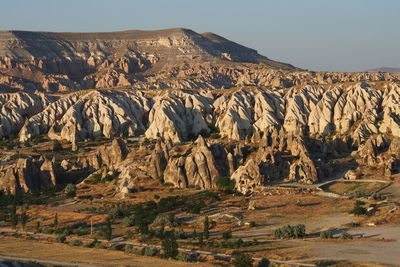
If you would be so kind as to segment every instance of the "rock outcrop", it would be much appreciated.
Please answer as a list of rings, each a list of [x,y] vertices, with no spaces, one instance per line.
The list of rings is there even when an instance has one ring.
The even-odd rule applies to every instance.
[[[262,175],[260,173],[260,169],[258,163],[254,160],[250,159],[246,164],[239,167],[231,176],[231,180],[235,180],[235,187],[237,191],[245,195],[252,193],[256,187],[264,184],[264,180]]]
[[[156,101],[149,114],[149,126],[145,134],[146,137],[155,139],[160,138],[166,140],[170,140],[175,143],[197,136],[201,133],[207,133],[210,131],[207,122],[211,122],[212,118],[211,99],[196,93],[186,92],[176,92],[157,98]]]
[[[215,188],[217,179],[221,176],[216,166],[215,159],[207,144],[202,136],[199,136],[196,142],[196,145],[188,156],[172,157],[169,159],[164,175],[164,182],[173,184],[175,187],[182,188],[192,186],[203,189]]]
[[[40,190],[44,188],[53,186],[58,183],[57,172],[55,167],[53,163],[47,159],[43,161],[35,161],[30,158],[20,158],[16,160],[14,165],[9,166],[0,169],[0,191],[1,191],[7,194],[28,193]]]
[[[51,139],[67,140],[72,142],[74,140],[83,140],[94,137],[103,136],[110,138],[114,136],[123,134],[134,135],[136,130],[144,130],[145,116],[150,108],[150,100],[146,99],[140,92],[137,94],[121,92],[99,91],[84,92],[74,93],[50,104],[41,112],[31,117],[25,124],[20,131],[19,141],[25,141],[39,134],[47,133]]]

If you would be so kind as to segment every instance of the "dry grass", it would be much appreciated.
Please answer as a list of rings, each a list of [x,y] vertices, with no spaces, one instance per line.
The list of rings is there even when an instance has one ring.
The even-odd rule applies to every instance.
[[[307,262],[311,264],[315,264],[318,266],[340,267],[388,267],[392,265],[390,265],[375,263],[370,263],[350,262],[346,261],[320,260],[315,260],[317,261],[313,261]]]
[[[96,265],[119,266],[162,266],[166,267],[183,266],[187,266],[187,263],[173,260],[165,260],[155,257],[136,256],[136,255],[127,254],[123,252],[100,249],[96,249],[77,247],[72,247],[68,245],[17,239],[0,237],[0,255],[28,258],[33,258],[39,260],[57,261],[73,263],[83,263]],[[212,266],[208,264],[196,262],[196,266]]]
[[[329,185],[327,188],[328,191],[335,193],[340,195],[355,196],[358,194],[362,194],[363,195],[368,196],[372,194],[385,185],[381,182],[356,182],[346,181],[344,182],[335,182]]]

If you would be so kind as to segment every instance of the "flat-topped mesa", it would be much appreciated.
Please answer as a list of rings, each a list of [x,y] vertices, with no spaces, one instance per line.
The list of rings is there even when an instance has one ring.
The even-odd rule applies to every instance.
[[[210,33],[199,34],[189,29],[176,28],[164,30],[148,31],[135,30],[115,32],[79,33],[35,32],[23,31],[0,31],[0,82],[6,90],[33,89],[52,91],[64,91],[88,88],[121,87],[133,86],[137,83],[144,83],[152,86],[152,79],[176,78],[176,71],[168,71],[162,76],[158,76],[161,70],[166,66],[182,68],[182,63],[192,66],[200,66],[204,63],[209,63],[225,66],[245,63],[260,64],[268,68],[285,69],[295,69],[293,66],[273,61],[259,54],[255,50],[245,47],[214,34]],[[202,88],[208,82],[204,79],[195,83]],[[187,79],[187,86],[196,86]],[[165,86],[165,81],[161,82],[157,86]],[[141,75],[145,72],[153,73],[149,75]],[[173,82],[178,85],[179,79]]]
[[[16,31],[6,31],[0,32],[0,56],[22,60],[51,60],[49,59],[61,60],[79,58],[85,60],[92,58],[94,60],[104,58],[116,58],[126,56],[137,56],[137,54],[152,54],[162,60],[175,60],[181,60],[181,57],[192,59],[199,57],[199,59],[214,57],[232,61],[257,63],[263,61],[269,61],[266,57],[259,55],[256,50],[251,49],[238,44],[212,33],[207,33],[199,34],[191,30],[182,28],[174,28],[170,29],[149,31],[133,30],[114,32],[68,33]],[[287,67],[291,66],[271,61],[271,63]]]

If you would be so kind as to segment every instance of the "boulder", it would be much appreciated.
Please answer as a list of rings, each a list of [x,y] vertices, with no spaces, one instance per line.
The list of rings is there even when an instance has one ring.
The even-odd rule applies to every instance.
[[[260,174],[260,170],[258,165],[256,161],[251,159],[246,164],[239,167],[231,176],[231,180],[235,180],[235,187],[237,191],[242,193],[246,195],[253,193],[253,192],[256,187],[264,184],[264,177]]]

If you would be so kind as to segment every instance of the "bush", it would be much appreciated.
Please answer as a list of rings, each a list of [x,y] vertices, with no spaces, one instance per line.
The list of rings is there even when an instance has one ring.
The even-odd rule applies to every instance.
[[[253,221],[252,220],[249,224],[250,227],[254,227],[258,225]]]
[[[108,250],[117,251],[118,250],[118,246],[117,245],[113,245],[107,248]]]
[[[133,246],[129,244],[127,244],[126,246],[125,244],[124,251],[124,252],[129,253],[133,253]]]
[[[111,218],[109,219],[113,219],[122,218],[124,216],[124,212],[121,209],[117,207],[114,207],[109,210],[108,215]]]
[[[340,236],[341,239],[353,239],[352,235],[347,232],[342,232]]]
[[[235,181],[230,179],[230,177],[224,176],[218,178],[216,183],[219,189],[224,192],[229,194],[235,192]]]
[[[236,267],[252,267],[253,265],[253,261],[254,261],[250,255],[246,254],[239,254],[235,256],[233,262],[232,260],[232,265]]]
[[[162,242],[162,248],[164,252],[164,257],[167,258],[176,258],[176,257],[178,254],[178,244],[174,233],[170,233]]]
[[[191,254],[183,252],[179,252],[177,256],[176,255],[176,259],[184,262],[190,262],[192,257],[191,258]]]
[[[174,225],[172,216],[166,215],[164,216],[160,215],[156,217],[153,222],[153,226],[164,226],[162,227],[168,226],[172,226]]]
[[[274,233],[274,237],[279,238],[296,238],[303,237],[306,235],[305,232],[305,227],[303,224],[299,224],[294,226],[288,225],[286,225],[282,227],[275,230]]]
[[[358,200],[354,203],[354,206],[352,210],[350,210],[349,214],[360,215],[368,215],[368,211],[367,210],[364,206],[366,203],[362,201]]]
[[[122,221],[122,225],[125,226],[129,227],[134,225],[134,216],[126,216],[128,217],[124,217]]]
[[[105,248],[103,244],[101,242],[97,242],[96,244],[95,242],[94,248],[98,248],[103,249]]]
[[[61,243],[65,243],[66,239],[66,235],[61,235],[57,237],[56,240],[57,242]]]
[[[159,250],[155,248],[150,247],[146,247],[144,250],[143,255],[148,256],[157,256],[159,254]]]
[[[232,231],[230,230],[222,233],[224,234],[222,235],[224,239],[228,239],[232,238]]]
[[[71,241],[70,244],[70,245],[75,246],[81,246],[84,244],[79,240],[75,239]]]
[[[175,232],[175,234],[176,238],[181,239],[186,239],[187,237],[187,236],[184,230],[183,229],[179,229],[179,230]]]
[[[214,139],[218,139],[222,137],[221,136],[219,133],[211,133],[210,136],[210,138]]]
[[[320,234],[320,238],[324,239],[328,239],[333,238],[333,234],[331,230],[325,230],[327,231],[322,231]]]
[[[92,248],[96,247],[96,245],[100,243],[101,244],[97,239],[93,239],[92,242],[88,243],[87,246],[88,248]]]
[[[132,251],[133,254],[140,255],[144,255],[145,249],[143,248],[134,248]]]
[[[135,234],[133,231],[129,230],[128,230],[124,233],[123,237],[126,239],[130,239],[134,238]]]
[[[266,267],[270,266],[270,262],[269,260],[265,258],[261,258],[261,259],[257,265],[257,267]]]
[[[63,148],[60,142],[61,141],[55,140],[54,139],[53,146],[53,152],[57,152],[63,150]]]
[[[68,197],[70,198],[75,197],[76,193],[76,188],[74,184],[67,184],[64,190],[64,191],[67,196]]]

